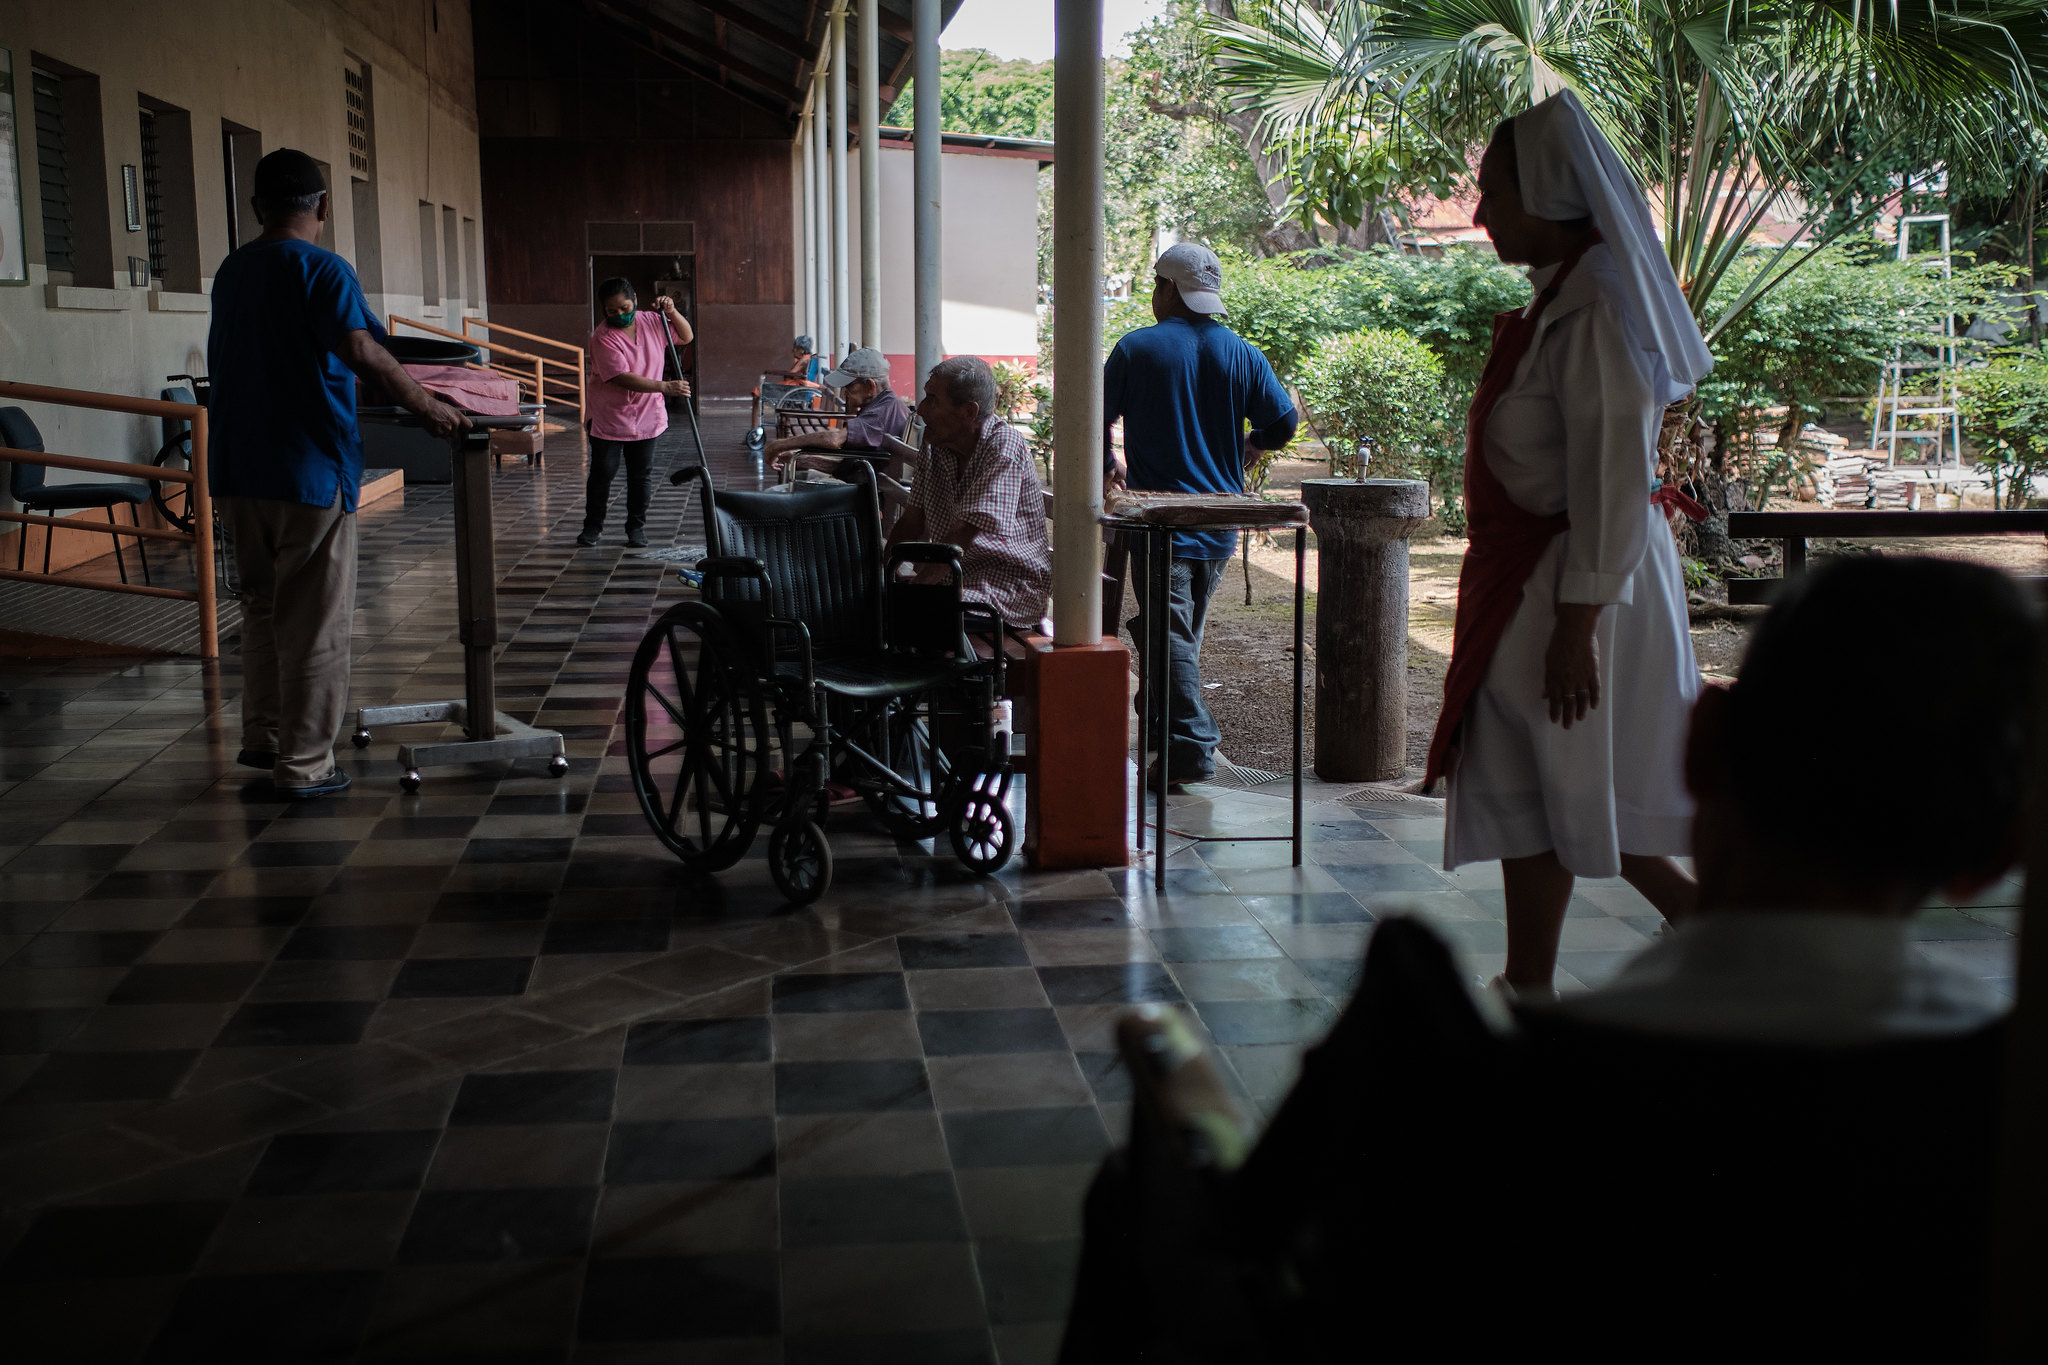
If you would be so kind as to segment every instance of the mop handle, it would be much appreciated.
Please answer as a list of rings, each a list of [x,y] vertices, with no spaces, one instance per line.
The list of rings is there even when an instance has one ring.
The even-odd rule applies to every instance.
[[[685,396],[686,411],[691,427],[699,465],[704,471],[708,487],[711,483],[711,475],[694,408],[694,384],[691,393]],[[676,367],[679,378],[684,378],[686,374],[681,364],[672,328],[667,318],[663,316],[662,325],[670,356]]]

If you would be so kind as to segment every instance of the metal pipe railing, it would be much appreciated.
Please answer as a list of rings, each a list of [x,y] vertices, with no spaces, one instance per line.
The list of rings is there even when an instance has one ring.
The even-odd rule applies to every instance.
[[[190,424],[190,468],[183,470],[0,447],[0,461],[190,485],[193,531],[187,532],[102,524],[24,513],[0,513],[0,520],[24,525],[18,534],[25,537],[27,525],[46,525],[48,535],[61,525],[114,537],[122,534],[188,543],[194,546],[196,591],[96,580],[65,574],[0,568],[0,578],[196,602],[199,614],[201,657],[219,658],[217,603],[214,564],[213,513],[206,480],[209,428],[205,406],[0,380],[0,399],[183,420]]]
[[[585,348],[486,319],[465,316],[462,321],[464,338],[478,341],[490,347],[489,332],[493,330],[504,332],[529,342],[557,348],[574,356],[573,366],[568,360],[560,360],[553,363],[573,370],[575,377],[574,390],[576,394],[575,405],[580,416],[585,412],[587,354]],[[472,339],[469,330],[473,324],[485,330],[485,336]],[[554,381],[566,385],[567,381]]]

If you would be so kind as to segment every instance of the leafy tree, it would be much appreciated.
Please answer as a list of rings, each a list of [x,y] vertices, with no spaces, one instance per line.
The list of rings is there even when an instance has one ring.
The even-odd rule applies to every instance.
[[[1053,138],[1053,90],[1052,63],[1001,59],[983,49],[942,50],[940,57],[940,125],[944,130],[998,136],[1046,139]],[[906,83],[883,121],[896,126],[914,125],[914,81]]]
[[[1716,365],[1700,386],[1703,417],[1726,424],[1742,422],[1750,412],[1781,405],[1789,409],[1779,445],[1786,447],[1804,424],[1822,416],[1826,396],[1874,392],[1881,367],[1903,348],[1930,348],[1941,344],[1944,316],[1983,308],[2012,272],[2001,265],[1966,266],[1944,281],[1939,263],[1926,257],[1899,261],[1867,251],[1861,261],[1848,249],[1832,246],[1747,308],[1735,325],[1720,331],[1714,346]],[[1769,251],[1754,248],[1737,263],[1735,285],[1745,284],[1744,273],[1767,269]]]
[[[1747,306],[1859,221],[1841,205],[1858,197],[1861,165],[1838,166],[1845,151],[1880,157],[1908,151],[1958,167],[2003,155],[2015,133],[2044,126],[2040,82],[2048,73],[2048,12],[2035,0],[1813,0],[1797,6],[1732,0],[1261,0],[1244,20],[1210,19],[1224,82],[1256,103],[1271,134],[1299,140],[1332,123],[1354,129],[1352,152],[1368,164],[1382,141],[1409,142],[1460,157],[1500,119],[1562,89],[1572,89],[1661,207],[1668,253],[1693,309],[1711,332],[1733,325]],[[1766,213],[1789,198],[1807,204],[1800,234],[1743,277],[1732,301],[1715,302]]]

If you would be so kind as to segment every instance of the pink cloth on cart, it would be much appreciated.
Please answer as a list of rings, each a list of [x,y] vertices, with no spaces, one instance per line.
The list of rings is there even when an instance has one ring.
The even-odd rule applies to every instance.
[[[519,413],[519,390],[516,380],[489,370],[460,365],[406,364],[404,368],[424,389],[468,413],[486,416],[511,416]]]

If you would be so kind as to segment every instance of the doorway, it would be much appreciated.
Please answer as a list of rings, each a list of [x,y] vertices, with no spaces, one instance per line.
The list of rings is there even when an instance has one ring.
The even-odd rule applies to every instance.
[[[602,325],[600,302],[596,295],[599,282],[621,276],[632,282],[641,307],[649,307],[661,296],[672,297],[694,330],[697,324],[694,283],[694,255],[687,253],[639,254],[593,254],[590,259],[590,308],[592,329]],[[697,383],[697,344],[693,342],[665,360],[663,379],[688,378],[695,390]],[[670,399],[670,411],[680,411],[682,400]]]

